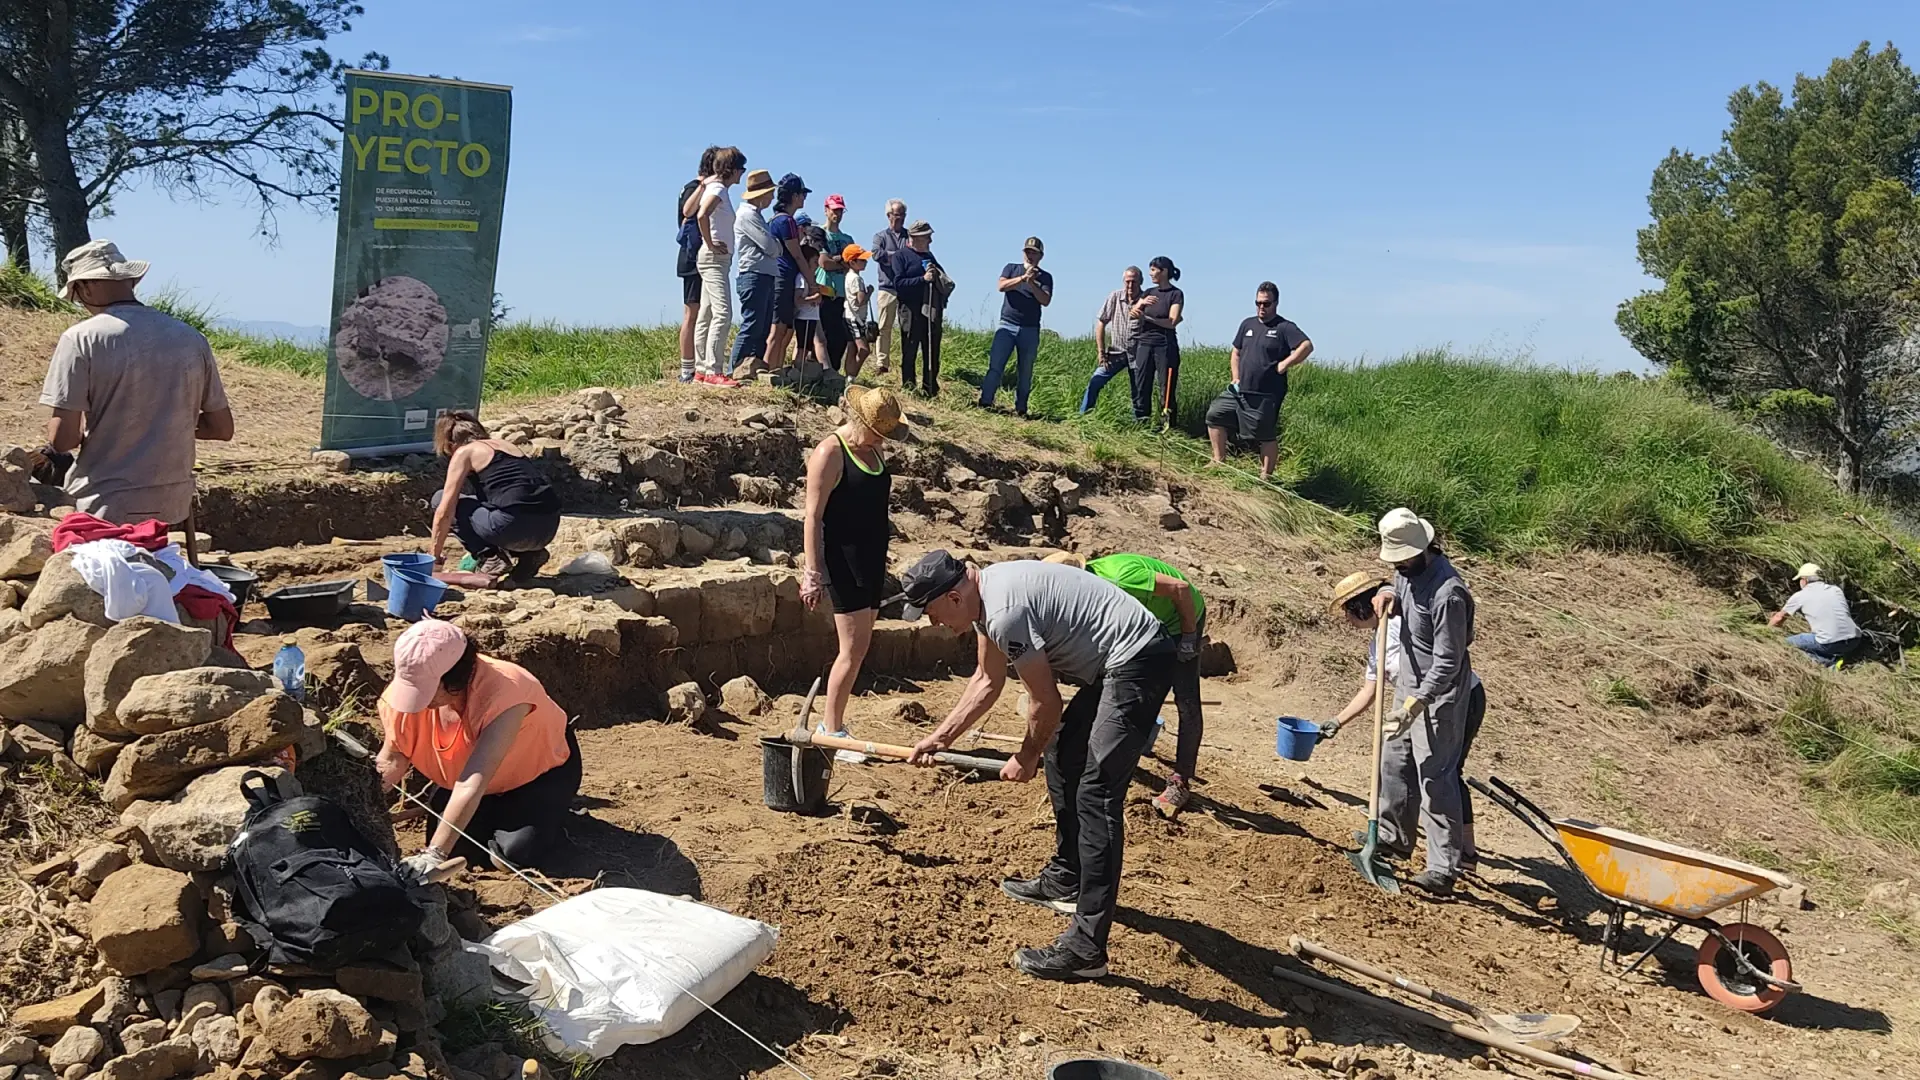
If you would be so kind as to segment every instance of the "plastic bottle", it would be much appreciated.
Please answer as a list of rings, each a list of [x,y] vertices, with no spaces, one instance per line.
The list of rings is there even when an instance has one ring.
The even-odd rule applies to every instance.
[[[273,675],[285,692],[297,701],[304,701],[306,672],[304,653],[290,636],[283,638],[283,645],[276,654],[273,665]]]

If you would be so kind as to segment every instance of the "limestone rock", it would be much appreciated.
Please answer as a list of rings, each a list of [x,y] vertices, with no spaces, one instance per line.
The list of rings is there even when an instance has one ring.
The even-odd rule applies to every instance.
[[[238,953],[222,953],[211,960],[193,967],[190,974],[193,979],[208,983],[227,982],[244,978],[250,969],[247,959]],[[236,1001],[251,1002],[251,996],[242,997],[236,988],[232,999]]]
[[[247,704],[224,720],[141,737],[122,751],[104,787],[103,796],[114,809],[123,809],[136,798],[173,794],[195,775],[211,769],[257,759],[293,744],[306,730],[303,713],[297,701],[276,690]]]
[[[141,826],[161,864],[178,871],[212,871],[220,868],[233,838],[242,823],[249,805],[241,791],[240,779],[257,767],[237,764],[197,776],[167,802],[153,809]],[[288,797],[300,794],[299,782],[281,768],[258,768]]]
[[[93,943],[109,968],[124,975],[143,974],[188,959],[199,950],[199,895],[187,874],[144,864],[134,864],[113,873],[101,884],[91,903]]]
[[[81,724],[74,729],[68,744],[68,753],[80,768],[92,776],[104,776],[111,768],[126,743],[122,740],[112,739],[102,735],[86,724]]]
[[[251,1000],[257,1021],[264,1026],[269,1023],[281,1008],[285,1007],[292,999],[288,990],[277,984],[269,982],[259,988]]]
[[[1063,513],[1072,514],[1079,510],[1081,503],[1082,485],[1068,478],[1061,477],[1055,479],[1051,485],[1056,503]]]
[[[27,601],[21,609],[29,627],[37,629],[63,617],[70,616],[103,629],[111,624],[105,613],[104,598],[89,586],[74,567],[70,550],[53,555],[47,560]]]
[[[707,707],[705,697],[696,683],[688,682],[670,687],[666,694],[669,721],[683,724],[694,724],[704,716]]]
[[[125,1026],[120,1033],[120,1041],[125,1051],[130,1054],[158,1045],[168,1038],[168,1021],[161,1019],[139,1021]]]
[[[102,1066],[99,1075],[103,1080],[169,1080],[194,1073],[199,1053],[190,1039],[176,1038],[110,1060]]]
[[[92,987],[53,999],[15,1009],[10,1016],[10,1026],[29,1036],[40,1037],[58,1036],[75,1025],[84,1023],[98,1007],[104,995],[103,985],[97,984]]]
[[[49,529],[34,523],[34,519],[15,516],[0,518],[0,580],[27,579],[39,574],[52,554]]]
[[[74,618],[63,618],[37,625],[37,632],[20,634],[0,644],[0,715],[14,721],[46,720],[68,728],[77,724],[84,714],[84,672],[89,651],[105,630],[100,626]]]
[[[740,501],[770,505],[780,505],[787,501],[785,487],[777,478],[740,473],[735,473],[730,478],[737,496]]]
[[[67,1030],[50,1049],[47,1064],[58,1073],[75,1064],[90,1066],[106,1048],[106,1041],[100,1032],[91,1026],[75,1025]]]
[[[110,1029],[116,1029],[124,1025],[128,1019],[139,1013],[142,1007],[142,1002],[132,980],[124,977],[113,976],[102,980],[100,984],[103,994],[101,1003],[88,1021],[93,1025]]]
[[[642,475],[670,489],[682,486],[686,481],[687,462],[678,455],[655,447],[644,447],[635,462]]]
[[[249,703],[275,689],[276,685],[270,673],[222,666],[205,666],[145,676],[134,681],[115,709],[118,722],[129,732],[142,735],[155,734],[225,719]]]
[[[605,387],[596,386],[581,389],[575,393],[581,406],[590,412],[597,413],[605,410],[618,408],[621,404],[613,391]]]
[[[311,462],[325,471],[333,473],[346,473],[352,470],[352,456],[343,451],[331,450],[316,450],[311,453],[310,458]]]
[[[202,1005],[210,1006],[215,1015],[224,1015],[230,1010],[230,1004],[226,992],[219,984],[211,982],[195,982],[185,989],[182,1002],[183,1020],[192,1013],[195,1008]]]
[[[11,513],[29,513],[36,509],[37,501],[32,486],[29,470],[17,463],[10,461],[0,465],[0,511]]]
[[[124,845],[113,843],[99,843],[82,850],[74,859],[74,874],[98,884],[102,883],[112,874],[125,867],[131,862]]]
[[[33,1039],[25,1035],[0,1036],[0,1067],[11,1067],[34,1062],[38,1048]]]
[[[233,1064],[238,1062],[244,1050],[237,1018],[222,1015],[210,1018],[201,1022],[191,1034],[192,1043],[204,1055],[221,1064]]]
[[[1186,527],[1185,520],[1166,495],[1153,495],[1141,500],[1138,511],[1144,518],[1157,524],[1164,530],[1175,531]]]
[[[193,668],[205,662],[213,645],[211,632],[145,616],[138,616],[121,621],[107,630],[94,644],[84,666],[87,723],[101,735],[132,735],[117,719],[116,707],[139,677]]]
[[[703,559],[714,550],[717,542],[714,537],[701,528],[683,521],[680,525],[679,537],[680,545],[685,553],[697,559]]]
[[[424,1008],[423,975],[416,965],[403,966],[372,961],[363,961],[341,966],[332,973],[340,990],[357,998],[411,1004],[418,1008]]]
[[[720,690],[722,710],[737,718],[743,718],[759,715],[771,707],[772,701],[753,678],[745,674],[725,682]]]
[[[353,998],[337,990],[324,989],[306,991],[275,1011],[264,1023],[265,1035],[275,1051],[285,1058],[300,1061],[316,1058],[335,1060],[357,1057],[370,1053],[380,1045],[380,1029],[367,1009]]]
[[[656,517],[639,517],[619,522],[615,530],[616,535],[627,547],[630,554],[639,545],[652,550],[660,561],[670,561],[678,555],[681,544],[681,527],[678,522]]]
[[[627,462],[619,444],[607,437],[594,434],[579,434],[567,439],[564,445],[564,455],[582,479],[591,483],[604,484],[616,482],[624,478]]]
[[[1910,918],[1920,918],[1920,891],[1915,890],[1909,878],[1875,884],[1868,889],[1864,898],[1867,907],[1880,909],[1897,917]]]
[[[734,574],[706,579],[700,583],[700,642],[716,642],[763,636],[772,632],[776,610],[776,598],[772,577],[764,571],[748,574]]]
[[[9,757],[19,760],[32,762],[50,760],[64,751],[64,732],[57,726],[41,721],[24,721],[8,729]]]

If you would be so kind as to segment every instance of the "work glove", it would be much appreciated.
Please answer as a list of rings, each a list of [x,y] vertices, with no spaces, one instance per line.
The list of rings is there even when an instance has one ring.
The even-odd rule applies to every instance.
[[[1426,710],[1426,703],[1417,697],[1409,697],[1385,716],[1384,737],[1389,740],[1396,739],[1406,734],[1414,722]]]
[[[1201,645],[1200,635],[1196,632],[1184,633],[1179,637],[1177,656],[1178,661],[1184,663],[1193,661],[1199,656]]]
[[[1319,739],[1325,740],[1333,738],[1341,728],[1341,723],[1336,717],[1320,723]]]
[[[448,856],[431,845],[401,861],[399,868],[399,874],[405,884],[412,885],[424,884],[432,873],[447,861]]]

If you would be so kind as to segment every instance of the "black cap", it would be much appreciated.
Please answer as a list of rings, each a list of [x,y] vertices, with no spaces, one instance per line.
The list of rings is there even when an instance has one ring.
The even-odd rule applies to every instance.
[[[966,577],[966,566],[944,549],[929,552],[901,574],[902,590],[901,598],[907,602],[902,617],[908,623],[922,619],[927,606],[959,585]]]
[[[811,189],[807,187],[801,177],[794,173],[789,172],[781,177],[778,182],[778,191],[783,195],[793,193],[810,193]]]

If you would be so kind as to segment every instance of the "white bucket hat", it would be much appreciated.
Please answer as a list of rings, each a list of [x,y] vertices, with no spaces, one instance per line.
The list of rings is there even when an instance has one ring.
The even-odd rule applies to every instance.
[[[1409,509],[1403,507],[1393,509],[1380,519],[1378,530],[1381,539],[1380,560],[1390,563],[1397,563],[1413,559],[1431,546],[1435,534],[1433,525]]]
[[[94,240],[73,249],[60,261],[65,280],[59,291],[60,298],[71,300],[72,282],[88,280],[118,280],[139,281],[147,274],[150,264],[146,261],[125,259],[115,244],[107,240]]]
[[[1810,562],[1801,565],[1796,575],[1797,580],[1808,581],[1821,581],[1821,568],[1816,564]]]

